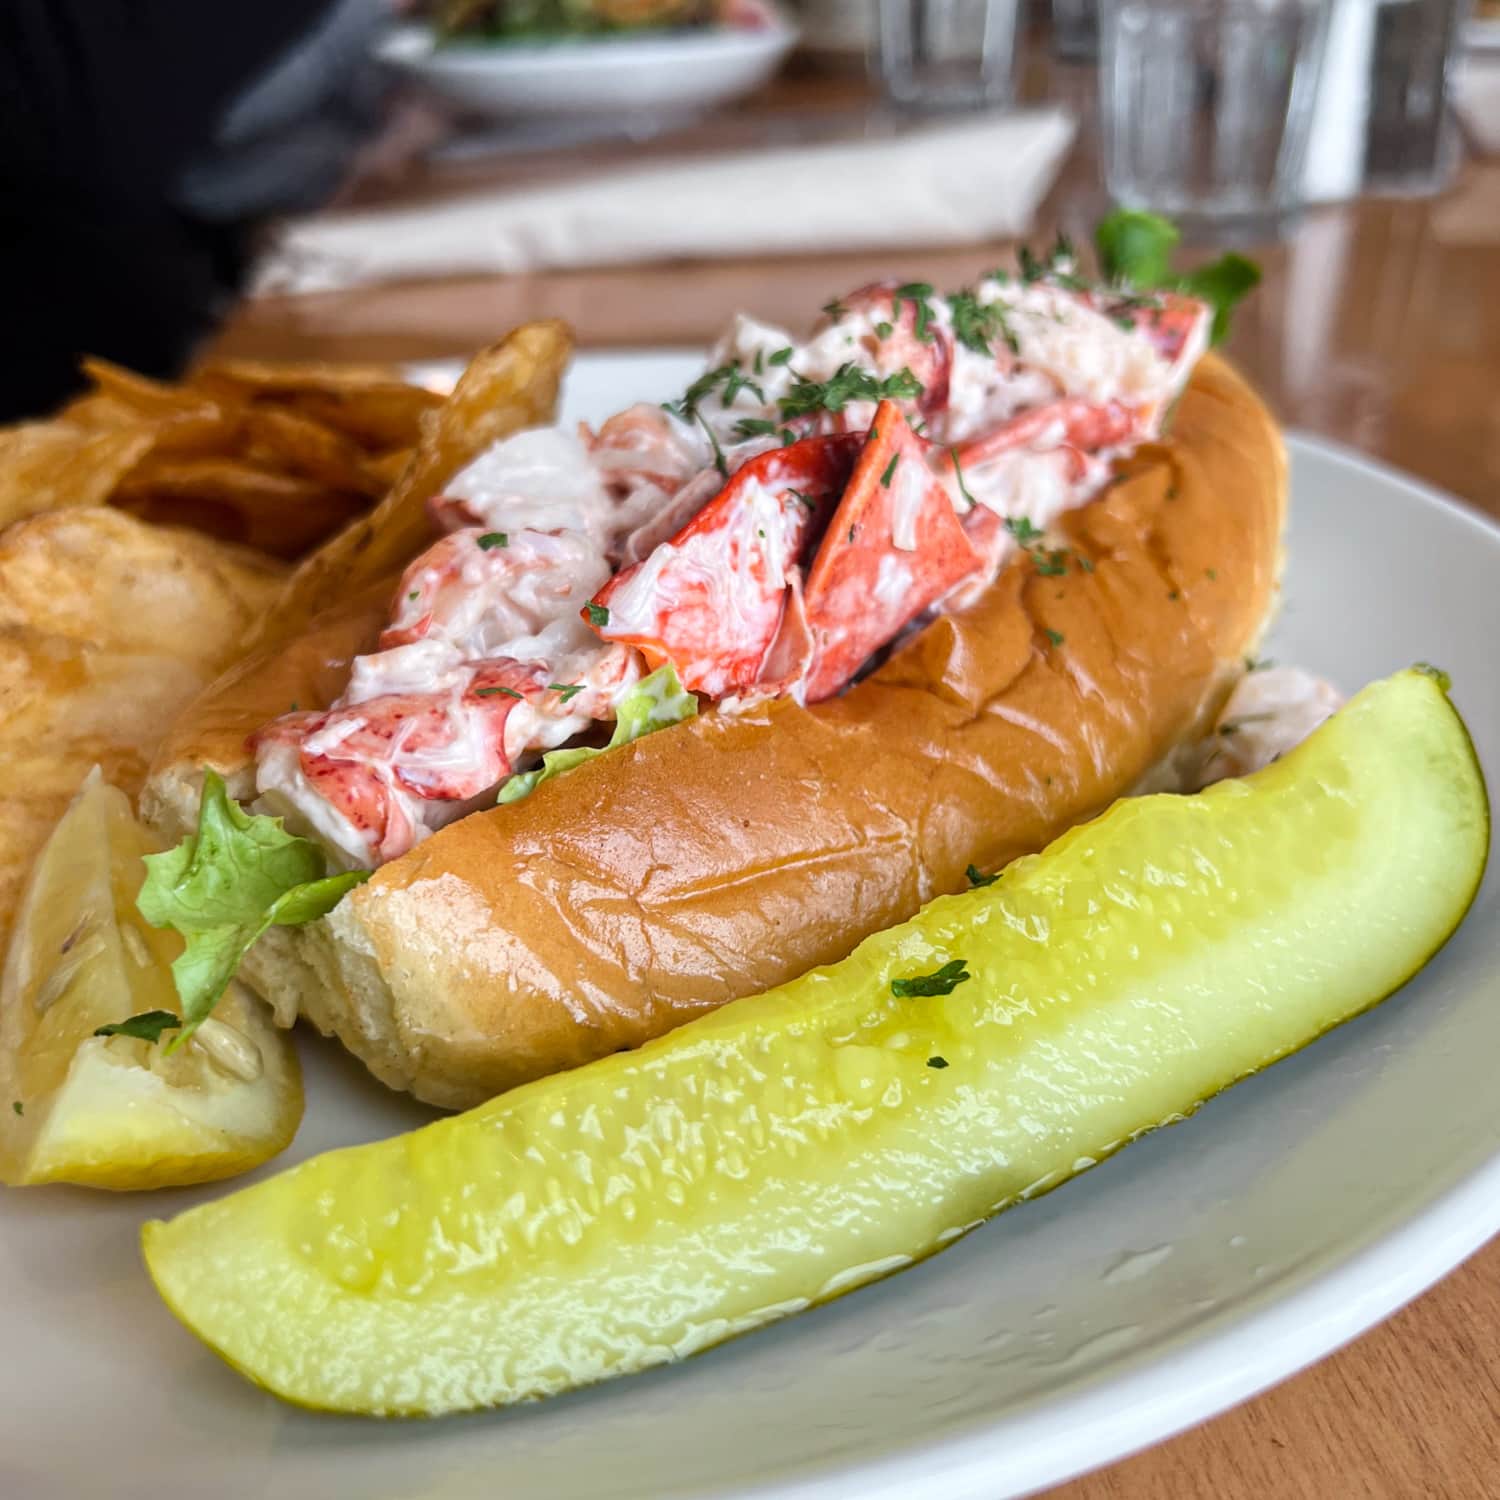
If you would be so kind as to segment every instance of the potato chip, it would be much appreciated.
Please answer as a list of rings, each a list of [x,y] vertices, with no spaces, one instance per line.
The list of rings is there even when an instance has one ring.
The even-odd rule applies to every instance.
[[[433,536],[426,504],[454,474],[500,437],[550,418],[571,345],[571,334],[560,321],[543,321],[523,325],[473,359],[449,397],[423,418],[421,436],[410,464],[381,504],[326,543],[298,566],[262,630],[261,639],[292,634],[323,608],[404,566]]]
[[[28,515],[65,506],[94,506],[106,503],[122,479],[152,446],[151,431],[136,427],[96,430],[61,422],[38,422],[0,429],[0,529]]]
[[[290,560],[324,540],[365,508],[366,498],[335,489],[299,475],[277,472],[236,457],[178,457],[153,453],[144,458],[116,488],[113,503],[154,524],[189,526]]]
[[[94,383],[96,392],[111,397],[116,402],[147,418],[169,416],[184,410],[192,410],[203,406],[208,398],[187,386],[169,384],[131,371],[95,356],[85,356],[81,361],[82,369]]]
[[[423,415],[442,405],[442,396],[404,381],[390,367],[226,361],[206,367],[183,383],[156,381],[92,356],[82,363],[94,387],[68,404],[54,420],[0,430],[0,527],[25,515],[66,505],[117,504],[154,523],[187,526],[292,559],[321,544],[388,491],[417,441]]]
[[[300,392],[291,399],[296,409],[315,420],[350,436],[370,450],[412,449],[419,439],[423,416],[441,406],[444,398],[439,394],[417,386],[392,384],[337,392]]]
[[[288,471],[335,488],[377,499],[389,486],[368,466],[363,449],[354,440],[289,408],[261,404],[247,409],[243,420],[249,455],[259,461],[276,463]]]
[[[167,649],[197,657],[197,641],[209,642],[209,655],[239,637],[286,574],[282,566],[255,552],[231,547],[194,532],[147,527],[115,509],[93,508],[55,512],[34,518],[0,534],[0,626],[26,626],[68,639],[125,651],[158,652],[165,632],[187,638]]]
[[[243,360],[221,360],[203,366],[193,377],[194,384],[207,392],[281,404],[353,439],[370,451],[409,448],[417,443],[422,415],[442,404],[443,396],[402,380],[391,367],[323,364],[281,364]]]
[[[156,744],[176,714],[234,657],[248,628],[268,607],[281,575],[275,565],[195,534],[164,531],[106,508],[77,508],[24,520],[0,536],[0,951],[4,948],[18,895],[31,861],[92,764],[101,764],[106,778],[135,795]]]

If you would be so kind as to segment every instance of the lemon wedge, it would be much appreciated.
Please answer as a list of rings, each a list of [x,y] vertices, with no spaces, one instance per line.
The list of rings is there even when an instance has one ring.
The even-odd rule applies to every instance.
[[[22,902],[0,988],[0,1181],[16,1186],[65,1181],[121,1191],[209,1181],[249,1170],[282,1150],[293,1137],[303,1111],[300,1073],[292,1045],[253,996],[234,984],[190,1043],[169,1057],[162,1046],[130,1035],[97,1036],[96,1029],[147,1012],[178,1008],[169,964],[183,948],[179,935],[147,926],[133,904],[146,870],[141,857],[160,847],[132,814],[128,799],[94,768],[37,858]]]

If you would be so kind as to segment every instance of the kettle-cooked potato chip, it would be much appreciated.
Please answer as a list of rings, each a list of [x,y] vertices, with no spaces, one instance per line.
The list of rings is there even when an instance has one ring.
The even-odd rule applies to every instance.
[[[29,864],[92,764],[101,764],[106,778],[135,795],[157,742],[177,713],[236,655],[249,627],[268,607],[282,572],[270,561],[194,533],[152,527],[110,508],[72,508],[27,519],[0,534],[0,953]]]
[[[66,506],[92,506],[106,503],[123,478],[152,447],[151,432],[135,426],[96,430],[63,421],[27,423],[0,429],[0,529],[26,516]]]

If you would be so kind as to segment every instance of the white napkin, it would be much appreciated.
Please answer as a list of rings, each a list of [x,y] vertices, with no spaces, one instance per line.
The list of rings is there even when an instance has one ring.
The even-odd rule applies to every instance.
[[[1072,141],[1075,123],[1066,112],[1051,110],[974,117],[889,138],[699,157],[536,187],[471,195],[438,204],[317,216],[289,225],[258,271],[254,289],[261,293],[309,293],[404,279],[694,258],[940,246],[1018,235],[1028,228]]]

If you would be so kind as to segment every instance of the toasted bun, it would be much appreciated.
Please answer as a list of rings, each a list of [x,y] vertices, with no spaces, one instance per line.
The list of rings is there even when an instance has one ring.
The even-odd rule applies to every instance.
[[[1204,359],[1180,402],[1170,442],[1139,452],[1102,498],[1070,515],[1064,528],[1079,560],[1053,578],[1018,556],[970,609],[939,618],[846,695],[807,710],[782,699],[739,717],[710,712],[604,756],[510,804],[464,818],[382,869],[313,927],[275,930],[252,952],[245,976],[288,1017],[294,1009],[342,1040],[386,1082],[439,1105],[468,1106],[514,1084],[641,1043],[702,1012],[847,954],[863,936],[907,917],[934,895],[963,888],[968,864],[994,870],[1135,789],[1165,780],[1173,752],[1202,734],[1262,631],[1275,597],[1285,500],[1285,455],[1272,419],[1242,379],[1218,359]],[[153,775],[147,810],[172,834],[187,826],[203,764],[245,775],[244,736],[290,703],[324,701],[339,689],[339,664],[368,643],[381,622],[368,603],[325,621],[299,644],[221,680],[178,729]]]

